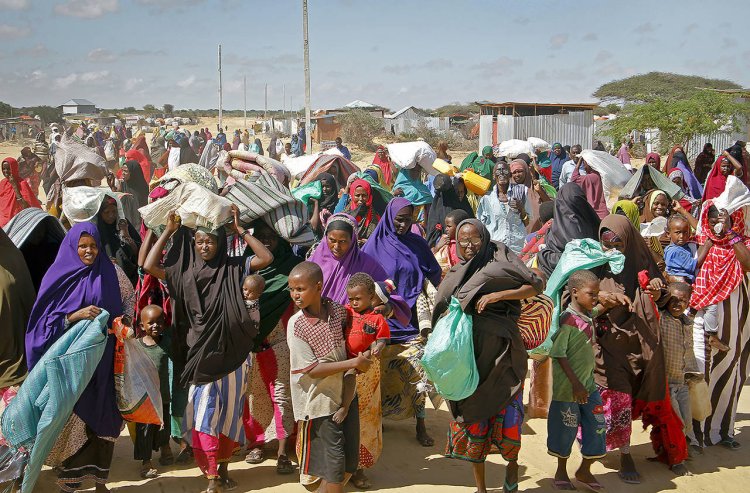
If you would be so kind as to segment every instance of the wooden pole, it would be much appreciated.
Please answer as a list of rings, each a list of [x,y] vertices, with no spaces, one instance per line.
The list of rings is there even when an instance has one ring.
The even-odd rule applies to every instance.
[[[219,43],[218,50],[218,60],[219,82],[219,115],[218,119],[219,127],[223,130],[222,118],[223,116],[223,99],[222,84],[221,61],[221,46]]]
[[[247,107],[246,80],[246,76],[243,76],[243,83],[244,103],[244,129],[247,129]]]
[[[306,148],[308,153],[312,153],[311,119],[310,73],[309,64],[309,48],[308,25],[308,4],[307,0],[303,0],[303,31],[304,63],[305,87],[305,124]]]

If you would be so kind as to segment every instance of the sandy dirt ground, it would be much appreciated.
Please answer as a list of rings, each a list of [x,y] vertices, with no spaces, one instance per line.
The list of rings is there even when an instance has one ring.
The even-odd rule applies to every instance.
[[[642,485],[626,485],[617,477],[618,453],[610,453],[602,462],[595,464],[592,470],[609,492],[646,493],[675,490],[685,493],[742,490],[750,479],[750,424],[750,389],[746,388],[739,405],[736,439],[745,447],[735,452],[716,446],[707,449],[705,455],[689,462],[688,467],[695,474],[690,477],[676,477],[663,464],[648,462],[647,458],[653,456],[648,433],[641,430],[640,421],[634,423],[632,452],[643,478]],[[437,444],[430,448],[422,448],[414,438],[414,421],[385,421],[384,450],[379,462],[368,472],[375,491],[449,493],[474,491],[470,464],[442,457],[450,415],[444,404],[439,410],[427,409],[427,424]],[[158,479],[139,480],[139,462],[133,460],[133,446],[129,437],[123,434],[117,442],[111,471],[109,487],[119,493],[198,493],[207,486],[196,466],[168,467],[157,466],[161,474]],[[556,459],[546,453],[547,423],[545,419],[527,419],[524,427],[520,460],[520,491],[540,493],[554,492],[551,479],[556,467]],[[238,492],[262,491],[273,492],[305,492],[304,488],[298,484],[296,475],[280,476],[275,473],[275,447],[267,450],[265,463],[252,466],[244,462],[245,451],[235,456],[229,467],[231,477],[239,482]],[[497,454],[492,454],[487,463],[488,487],[495,493],[501,492],[505,469],[504,460]],[[57,492],[53,471],[44,470],[35,492]],[[580,455],[576,446],[568,468],[571,476],[580,463]],[[358,491],[351,485],[346,491]]]

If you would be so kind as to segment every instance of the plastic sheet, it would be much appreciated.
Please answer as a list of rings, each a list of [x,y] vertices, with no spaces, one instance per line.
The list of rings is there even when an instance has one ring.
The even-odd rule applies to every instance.
[[[523,153],[529,154],[531,156],[535,156],[533,144],[528,141],[516,139],[512,139],[502,142],[493,150],[494,154],[498,157],[514,158]]]

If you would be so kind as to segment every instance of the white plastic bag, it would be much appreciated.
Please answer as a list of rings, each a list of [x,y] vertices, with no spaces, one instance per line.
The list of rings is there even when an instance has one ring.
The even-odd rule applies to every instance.
[[[179,185],[166,196],[139,209],[144,223],[149,229],[156,230],[161,226],[165,226],[170,212],[175,209],[181,220],[181,224],[190,228],[204,227],[213,230],[223,225],[229,221],[232,213],[231,208],[232,202],[225,198],[213,193],[195,182],[186,182]]]
[[[590,167],[599,173],[601,177],[606,201],[608,208],[612,207],[618,196],[621,189],[625,186],[632,176],[632,175],[617,158],[604,151],[598,151],[589,149],[585,149],[580,154]]]
[[[438,173],[431,167],[437,157],[435,152],[430,145],[423,141],[415,141],[409,142],[389,144],[388,149],[389,155],[393,164],[399,168],[404,169],[411,169],[417,166],[420,166],[433,176]]]
[[[494,151],[497,157],[515,158],[520,154],[525,153],[531,156],[535,156],[534,150],[534,146],[528,141],[516,139],[512,139],[502,142],[498,145],[496,150]]]
[[[551,145],[546,141],[540,138],[536,137],[530,137],[526,140],[534,147],[532,148],[542,151],[548,151],[551,149]]]
[[[112,161],[116,160],[115,149],[114,144],[111,140],[107,140],[104,146],[104,150],[105,158],[108,161]]]

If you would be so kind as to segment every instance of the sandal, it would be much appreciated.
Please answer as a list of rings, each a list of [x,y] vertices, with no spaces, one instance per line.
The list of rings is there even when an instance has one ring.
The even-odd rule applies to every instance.
[[[516,482],[512,484],[509,484],[505,479],[503,489],[504,493],[514,493],[518,491],[518,486],[519,486],[518,482]]]
[[[583,485],[586,489],[594,493],[600,493],[604,491],[605,491],[605,489],[603,485],[596,481],[591,482],[587,482],[577,479],[577,481]]]
[[[220,479],[221,484],[224,491],[231,491],[238,488],[238,484],[236,481],[232,479],[227,477],[228,478],[224,478]]]
[[[188,446],[180,451],[175,459],[175,463],[183,465],[191,462],[193,455],[192,448]]]
[[[573,491],[578,490],[570,480],[563,480],[553,479],[553,486],[556,490],[567,491]]]
[[[284,475],[293,474],[296,469],[294,465],[290,459],[286,455],[282,455],[278,457],[276,470],[277,474]]]
[[[244,462],[251,464],[261,464],[264,460],[264,455],[262,449],[257,448],[251,450],[247,455]]]
[[[729,450],[737,450],[741,448],[741,444],[733,439],[734,438],[727,438],[718,443]]]
[[[156,469],[151,467],[146,467],[141,469],[140,474],[141,478],[144,479],[153,479],[158,477],[158,473]]]

